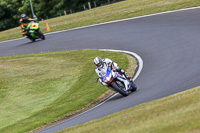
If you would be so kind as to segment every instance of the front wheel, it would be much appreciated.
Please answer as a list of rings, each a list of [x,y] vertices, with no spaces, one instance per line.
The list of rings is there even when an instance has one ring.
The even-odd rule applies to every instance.
[[[34,42],[35,42],[35,38],[32,38],[31,41]]]
[[[112,82],[111,84],[114,89],[122,95],[124,96],[128,96],[129,94],[129,92],[127,92],[121,89],[120,88],[116,83],[117,82]]]
[[[45,40],[45,36],[43,34],[39,29],[38,31],[39,37],[43,40]]]
[[[33,42],[35,42],[35,38],[29,35],[26,36]]]
[[[137,90],[137,88],[136,84],[132,81],[130,82],[131,84],[131,92],[133,92]]]

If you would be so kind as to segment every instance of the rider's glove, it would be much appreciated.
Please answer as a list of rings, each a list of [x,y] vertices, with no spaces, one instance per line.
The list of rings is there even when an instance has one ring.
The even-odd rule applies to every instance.
[[[124,74],[125,74],[125,72],[122,68],[121,70],[121,73]]]
[[[23,33],[25,30],[26,32],[26,28],[22,28]]]
[[[98,78],[97,79],[96,77],[95,82],[98,82]]]

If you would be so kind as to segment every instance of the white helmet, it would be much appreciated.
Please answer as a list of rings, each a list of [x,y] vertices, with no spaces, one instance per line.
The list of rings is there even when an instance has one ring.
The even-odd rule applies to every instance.
[[[100,57],[96,57],[94,60],[94,64],[98,67],[103,67],[103,62],[101,58]]]

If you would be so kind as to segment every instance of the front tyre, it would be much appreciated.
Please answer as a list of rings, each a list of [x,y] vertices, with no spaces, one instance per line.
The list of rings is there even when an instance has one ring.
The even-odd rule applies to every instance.
[[[29,35],[28,37],[27,35],[28,39],[29,39],[33,42],[35,42],[35,38],[34,38]]]
[[[35,38],[32,38],[31,41],[34,42],[35,42]]]
[[[40,30],[38,30],[38,34],[41,39],[44,40],[45,40],[45,36],[43,34]]]
[[[120,89],[116,83],[117,82],[112,82],[111,85],[114,89],[122,95],[124,96],[128,96],[129,94],[130,93],[123,91],[125,90]]]
[[[132,81],[130,82],[131,84],[131,92],[133,92],[137,90],[137,88],[136,84]]]

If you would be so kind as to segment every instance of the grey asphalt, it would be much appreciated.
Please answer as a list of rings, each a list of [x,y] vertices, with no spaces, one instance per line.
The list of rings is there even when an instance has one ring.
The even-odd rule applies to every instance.
[[[139,90],[127,97],[123,97],[119,95],[112,98],[102,105],[94,109],[76,117],[64,121],[40,131],[41,132],[54,132],[72,126],[90,121],[131,107],[180,92],[200,85],[200,8],[196,9],[152,16],[130,20],[108,24],[101,25],[87,28],[47,35],[45,41],[37,41],[34,43],[30,43],[28,39],[24,39],[1,43],[0,44],[0,57],[14,55],[34,53],[83,49],[115,49],[131,51],[135,52],[142,57],[144,64],[143,70],[135,82]]]

